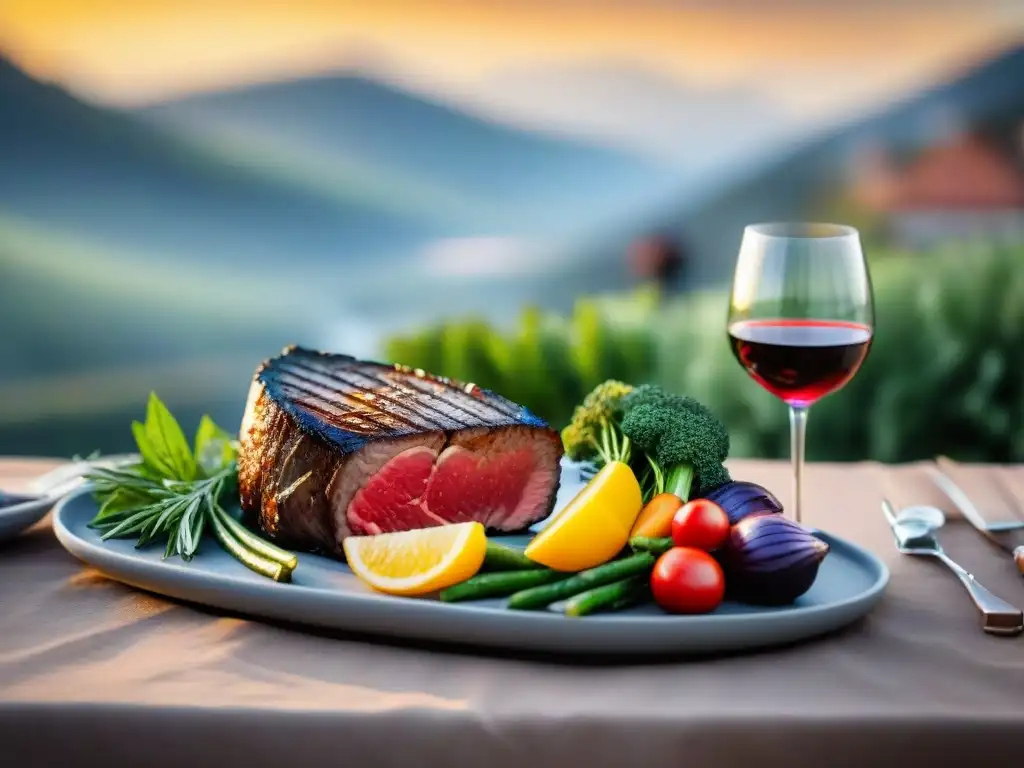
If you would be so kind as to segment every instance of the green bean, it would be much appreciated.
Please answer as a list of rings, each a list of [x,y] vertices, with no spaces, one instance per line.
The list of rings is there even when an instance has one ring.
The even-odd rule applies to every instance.
[[[507,596],[524,589],[568,578],[568,574],[541,568],[543,569],[497,572],[478,575],[444,590],[440,593],[440,599],[445,602],[453,602]]]
[[[631,606],[650,598],[649,577],[646,573],[601,586],[578,594],[566,602],[563,611],[567,616],[579,617],[600,611],[614,611]]]
[[[632,576],[648,572],[657,560],[652,553],[641,552],[625,558],[611,561],[602,565],[576,574],[564,580],[514,593],[507,602],[510,609],[527,610],[543,608],[557,601],[565,599],[594,588]]]
[[[532,570],[539,568],[539,564],[524,556],[520,550],[497,543],[488,538],[483,570],[488,571],[499,571]]]

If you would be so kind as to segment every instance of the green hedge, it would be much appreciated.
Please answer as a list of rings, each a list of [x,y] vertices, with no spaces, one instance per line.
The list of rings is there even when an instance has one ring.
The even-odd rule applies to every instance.
[[[484,386],[526,405],[554,425],[564,425],[575,406],[595,385],[608,378],[637,381],[650,379],[656,369],[658,340],[649,327],[658,305],[656,293],[642,292],[622,298],[579,299],[570,318],[546,314],[531,306],[523,311],[515,328],[503,332],[478,319],[443,324],[388,341],[385,354],[391,360]]]
[[[820,460],[872,459],[891,462],[928,458],[940,452],[964,460],[1003,462],[1024,460],[1024,368],[1016,360],[1024,351],[1024,247],[978,245],[920,255],[874,254],[872,271],[876,300],[877,335],[863,369],[845,389],[813,406],[809,421],[808,456]],[[652,291],[625,295],[581,299],[569,319],[525,309],[515,329],[501,331],[478,320],[448,323],[389,341],[388,358],[483,385],[525,404],[558,427],[566,422],[575,403],[599,381],[612,377],[634,382],[653,381],[706,402],[727,422],[733,436],[733,456],[787,457],[788,425],[785,407],[751,381],[732,357],[725,335],[727,297],[719,292],[690,295],[662,303]]]

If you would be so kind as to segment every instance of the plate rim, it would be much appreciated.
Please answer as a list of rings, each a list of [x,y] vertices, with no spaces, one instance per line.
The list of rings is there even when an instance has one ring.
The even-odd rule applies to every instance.
[[[233,605],[180,597],[149,587],[142,587],[110,572],[111,568],[128,567],[147,580],[176,579],[185,589],[206,588],[211,580],[237,594],[254,591],[269,597],[281,590],[297,589],[320,600],[338,601],[370,610],[409,611],[421,618],[458,617],[464,621],[475,615],[483,620],[497,616],[523,627],[552,629],[562,636],[579,637],[580,628],[589,626],[618,632],[630,627],[649,632],[655,629],[660,635],[685,628],[701,632],[727,632],[729,628],[754,622],[759,613],[718,613],[695,615],[634,615],[598,614],[579,619],[548,611],[514,611],[498,606],[467,603],[443,603],[437,600],[372,593],[344,592],[321,586],[282,584],[266,579],[259,581],[205,569],[193,569],[178,561],[155,560],[132,550],[125,552],[84,538],[74,531],[66,518],[72,505],[92,491],[87,485],[60,499],[53,508],[52,527],[61,546],[79,560],[98,569],[110,578],[130,586],[182,600],[256,618],[277,618],[259,610],[249,610],[240,601]],[[855,614],[833,624],[826,632],[845,626],[868,614],[884,594],[891,577],[890,570],[883,561],[867,549],[826,531],[816,531],[832,545],[846,550],[847,555],[874,577],[870,587],[837,601],[807,606],[788,606],[766,610],[762,615],[773,624],[787,621],[820,620],[837,615]],[[501,644],[471,637],[467,639],[448,639],[440,642],[516,649],[516,643]],[[403,634],[350,627],[349,631],[414,639],[427,637],[414,632]],[[326,624],[294,616],[290,621],[300,625],[346,630],[342,624]],[[765,648],[792,640],[728,645],[723,649]],[[796,632],[796,639],[810,638],[823,632]],[[551,649],[560,652],[566,649],[563,642],[551,644]],[[522,650],[543,649],[543,645],[523,645]],[[682,642],[677,652],[692,653]],[[593,652],[589,648],[579,647],[571,652]],[[637,653],[627,649],[622,653]]]
[[[0,507],[0,543],[11,541],[33,525],[43,519],[50,510],[54,509],[59,500],[43,496],[18,503]]]

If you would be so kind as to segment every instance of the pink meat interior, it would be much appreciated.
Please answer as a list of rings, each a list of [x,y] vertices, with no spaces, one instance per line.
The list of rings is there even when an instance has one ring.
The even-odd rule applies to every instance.
[[[557,447],[538,440],[527,431],[507,430],[498,434],[456,436],[444,450],[422,445],[408,448],[388,460],[355,494],[348,505],[346,515],[348,526],[354,534],[375,534],[478,520],[491,530],[518,530],[537,520],[550,500],[557,477]]]

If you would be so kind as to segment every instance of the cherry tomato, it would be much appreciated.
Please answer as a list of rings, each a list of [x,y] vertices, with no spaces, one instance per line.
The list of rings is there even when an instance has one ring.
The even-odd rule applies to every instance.
[[[695,499],[682,506],[674,515],[671,528],[673,541],[676,546],[691,547],[707,551],[711,551],[723,545],[729,535],[730,525],[728,516],[720,506],[706,499]]]
[[[723,571],[718,562],[705,551],[686,547],[674,547],[661,555],[654,566],[650,580],[651,590],[656,603],[667,612],[688,614],[707,613],[712,611],[722,602],[725,591],[725,579]]]

